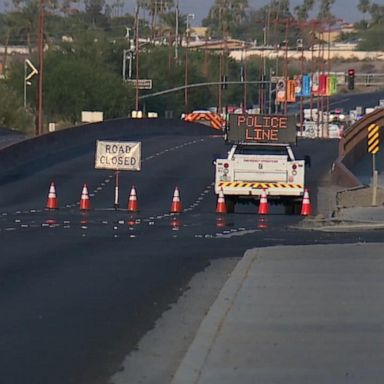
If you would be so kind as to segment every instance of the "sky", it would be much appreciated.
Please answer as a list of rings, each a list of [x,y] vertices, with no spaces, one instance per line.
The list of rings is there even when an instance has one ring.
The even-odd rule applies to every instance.
[[[192,13],[195,15],[195,19],[191,23],[192,26],[198,26],[201,24],[201,20],[207,15],[210,8],[214,3],[214,0],[179,0],[180,7],[180,11],[185,14],[188,13]],[[332,11],[337,17],[349,22],[354,22],[362,19],[363,15],[357,10],[357,5],[359,0],[336,0],[334,5]],[[269,3],[269,0],[248,0],[251,7],[257,9]],[[127,11],[131,11],[135,8],[136,0],[123,0],[126,6]],[[10,0],[0,0],[0,12],[5,10],[5,4],[13,2]],[[290,0],[291,8],[303,3],[303,0]],[[384,2],[384,0],[375,0],[374,2],[380,4]],[[106,0],[109,2],[113,2],[113,0]],[[348,5],[346,8],[346,2]]]
[[[336,0],[331,11],[335,14],[335,16],[348,22],[354,22],[363,19],[363,14],[357,10],[357,5],[360,0]],[[201,21],[208,13],[209,8],[214,4],[214,0],[179,0],[181,13],[195,13],[195,20],[191,24],[197,27],[201,22]],[[269,3],[269,0],[248,0],[250,7],[254,9],[260,8]],[[292,9],[297,5],[302,4],[304,0],[290,0],[290,4]],[[384,2],[384,0],[375,0],[375,2],[379,4]],[[346,2],[348,5],[346,8]]]

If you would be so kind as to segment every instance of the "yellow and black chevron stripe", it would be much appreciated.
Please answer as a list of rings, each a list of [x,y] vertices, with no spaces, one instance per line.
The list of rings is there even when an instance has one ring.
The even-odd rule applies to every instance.
[[[367,134],[368,140],[368,152],[374,155],[375,154],[379,151],[380,137],[380,126],[376,124],[372,124],[368,126],[368,136]]]
[[[202,121],[206,121],[210,122],[211,127],[215,128],[220,130],[225,122],[225,120],[218,114],[211,112],[213,113],[191,113],[186,115],[184,119],[185,121],[196,122]]]
[[[297,189],[302,189],[305,187],[304,186],[300,184],[280,183],[266,183],[244,182],[219,182],[218,186],[221,187],[242,188],[266,189],[281,188],[288,189],[292,188]]]

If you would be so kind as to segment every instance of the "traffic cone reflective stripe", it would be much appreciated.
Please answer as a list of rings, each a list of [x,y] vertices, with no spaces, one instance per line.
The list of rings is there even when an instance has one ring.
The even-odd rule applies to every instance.
[[[138,210],[138,204],[137,200],[136,191],[134,186],[132,186],[129,198],[128,205],[128,211],[131,212],[137,212]]]
[[[82,191],[80,202],[80,210],[89,210],[90,208],[90,201],[87,186],[88,185],[84,184]]]
[[[264,189],[261,195],[260,200],[258,212],[258,214],[264,215],[269,213],[269,208],[267,199],[267,195],[265,190]]]
[[[220,213],[224,214],[227,213],[227,210],[224,195],[222,188],[221,188],[219,192],[216,208],[216,213]]]
[[[260,229],[267,229],[268,227],[268,222],[266,217],[262,216],[258,219],[257,228]]]
[[[178,187],[176,187],[174,193],[170,211],[172,213],[180,213],[182,212],[182,208],[179,191]]]
[[[301,215],[306,216],[311,215],[312,213],[312,209],[310,201],[309,194],[307,189],[305,189],[303,199],[301,213]]]
[[[226,225],[226,221],[225,221],[226,219],[222,216],[218,217],[217,216],[216,223],[216,227],[220,228],[224,228]]]
[[[46,206],[47,209],[58,209],[58,205],[55,188],[54,182],[51,182],[50,188],[49,191],[48,198]]]
[[[173,217],[170,222],[170,227],[171,225],[172,230],[179,230],[181,225],[181,220],[179,218],[175,217]]]

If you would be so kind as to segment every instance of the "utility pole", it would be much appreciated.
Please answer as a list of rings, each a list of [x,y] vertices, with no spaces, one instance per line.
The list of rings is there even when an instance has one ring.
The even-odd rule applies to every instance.
[[[178,53],[179,35],[179,0],[176,1],[175,21],[175,59],[177,62],[178,58]]]
[[[188,113],[188,81],[189,83],[188,74],[188,59],[189,61],[188,54],[189,46],[190,26],[190,19],[194,19],[195,15],[192,13],[188,14],[187,13],[186,26],[186,40],[185,61],[185,82],[184,97],[185,109],[185,113]]]
[[[36,121],[35,130],[35,136],[38,136],[43,133],[43,78],[44,56],[44,33],[45,7],[44,0],[39,0],[39,13],[38,34],[38,38],[37,42],[38,48],[38,84],[36,96],[36,114],[35,123]]]
[[[135,21],[135,41],[136,61],[136,81],[135,92],[136,90],[135,97],[135,110],[138,111],[139,109],[139,86],[138,82],[139,78],[139,4],[137,0],[136,10]]]

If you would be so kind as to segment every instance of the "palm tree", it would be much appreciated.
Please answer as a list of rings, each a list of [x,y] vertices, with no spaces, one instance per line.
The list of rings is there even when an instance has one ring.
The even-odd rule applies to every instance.
[[[216,31],[219,35],[226,36],[231,35],[238,25],[239,25],[245,20],[246,16],[246,11],[249,7],[248,0],[215,0],[214,5],[210,8],[208,16],[204,21],[205,25],[210,27],[214,31]]]
[[[335,16],[332,14],[331,9],[332,6],[335,2],[335,0],[320,0],[318,19],[325,22],[329,24],[335,21]]]
[[[309,14],[313,9],[315,2],[315,0],[304,0],[303,4],[301,5],[297,5],[294,9],[295,12],[298,20],[301,21],[307,21],[309,17]]]
[[[364,14],[368,13],[371,7],[370,0],[359,0],[358,6],[357,7],[360,12]]]
[[[151,39],[154,40],[156,35],[157,24],[159,20],[159,17],[174,7],[174,0],[138,0],[138,5],[149,12],[151,19]]]

